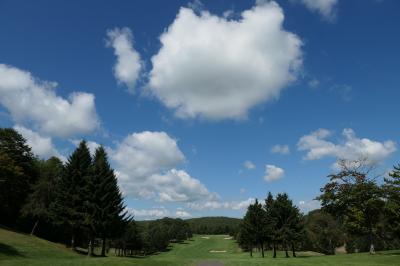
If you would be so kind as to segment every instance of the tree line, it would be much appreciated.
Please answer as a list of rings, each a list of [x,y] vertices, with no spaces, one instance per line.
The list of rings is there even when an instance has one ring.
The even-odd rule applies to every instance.
[[[265,250],[272,250],[275,259],[277,249],[285,250],[285,256],[289,257],[288,249],[292,249],[292,257],[296,256],[296,250],[309,250],[331,255],[335,254],[337,247],[344,247],[348,253],[369,251],[372,255],[377,250],[400,249],[400,165],[394,167],[387,177],[381,180],[380,175],[374,175],[374,167],[366,158],[352,161],[344,160],[339,160],[338,164],[339,170],[336,174],[328,175],[329,181],[321,190],[321,195],[316,198],[321,204],[321,208],[310,212],[306,215],[302,214],[285,193],[279,194],[275,197],[269,193],[263,204],[257,201],[249,206],[237,233],[236,238],[243,250],[249,251],[251,256],[255,247],[260,251],[263,258]]]
[[[400,164],[391,171],[388,176],[382,179],[374,170],[367,160],[350,161],[340,160],[338,164],[339,169],[337,173],[328,176],[329,180],[317,198],[322,208],[303,215],[286,193],[273,196],[270,192],[263,202],[257,201],[249,206],[243,219],[220,217],[207,217],[187,220],[166,218],[154,221],[137,222],[127,213],[114,171],[109,164],[106,150],[100,146],[92,157],[85,141],[81,142],[65,163],[55,157],[45,160],[41,160],[33,154],[25,139],[14,129],[0,127],[0,225],[37,235],[51,241],[66,243],[71,248],[85,248],[88,255],[94,255],[94,247],[99,247],[103,256],[113,247],[118,256],[144,255],[167,250],[169,243],[183,241],[191,238],[193,233],[204,234],[227,234],[234,235],[241,248],[252,255],[254,249],[258,249],[263,257],[266,250],[271,250],[275,258],[278,250],[283,250],[288,257],[290,252],[296,257],[296,250],[311,250],[326,254],[335,254],[336,248],[344,246],[347,252],[384,250],[400,248]]]
[[[34,234],[52,241],[63,242],[72,249],[85,248],[89,256],[93,256],[95,247],[100,247],[100,255],[105,256],[110,248],[114,248],[117,256],[127,256],[135,254],[145,255],[160,251],[166,250],[170,242],[180,242],[192,237],[192,232],[188,223],[180,219],[165,218],[155,221],[143,223],[138,223],[127,213],[114,171],[109,164],[106,150],[102,146],[98,147],[92,157],[85,141],[81,141],[65,163],[53,156],[47,160],[41,160],[33,154],[25,139],[15,129],[5,128],[0,128],[0,225]]]
[[[274,198],[270,192],[262,205],[258,200],[249,206],[241,224],[239,230],[237,237],[238,242],[242,249],[249,251],[251,256],[253,256],[253,248],[260,250],[263,258],[264,256],[264,250],[273,248],[273,257],[276,258],[276,252],[279,247],[285,251],[286,257],[289,257],[288,249],[291,249],[294,257],[296,256],[295,249],[295,244],[299,241],[304,230],[303,217],[299,210],[289,198],[287,194],[279,194]]]
[[[46,160],[41,160],[34,156],[24,138],[15,129],[0,129],[0,168],[1,200],[1,223],[13,227],[18,226],[18,222],[25,220],[34,222],[30,233],[34,235],[39,226],[62,228],[64,239],[69,235],[70,240],[69,245],[74,250],[77,245],[87,241],[88,255],[93,255],[94,241],[97,237],[102,239],[101,255],[105,256],[105,247],[106,239],[118,235],[130,221],[131,217],[127,214],[121,193],[119,189],[114,171],[110,166],[105,149],[99,146],[92,157],[85,141],[81,141],[76,149],[70,156],[64,165],[56,156]]]

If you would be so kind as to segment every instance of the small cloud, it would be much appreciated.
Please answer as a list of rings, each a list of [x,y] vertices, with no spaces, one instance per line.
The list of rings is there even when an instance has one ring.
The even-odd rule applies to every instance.
[[[249,205],[253,203],[255,199],[253,198],[248,198],[248,199],[241,201],[225,201],[213,200],[201,202],[197,202],[189,203],[186,205],[191,209],[199,211],[204,210],[214,210],[218,209],[237,210],[241,210],[246,209]]]
[[[311,88],[316,88],[320,85],[320,81],[316,79],[313,79],[308,82],[308,86]]]
[[[284,169],[281,168],[274,165],[266,165],[265,172],[264,180],[268,182],[270,182],[278,180],[283,178],[285,173]]]
[[[114,48],[114,53],[117,58],[117,61],[113,69],[115,78],[116,78],[119,84],[124,84],[133,94],[135,86],[140,74],[142,68],[143,62],[141,61],[139,53],[133,48],[133,35],[130,29],[125,27],[126,28],[116,28],[112,30],[107,30],[107,46]]]
[[[278,154],[280,154],[285,155],[290,154],[290,150],[288,145],[276,145],[271,148],[271,153]]]
[[[251,170],[255,169],[256,167],[256,166],[253,162],[249,161],[245,161],[243,165],[246,169]]]
[[[334,21],[336,17],[338,0],[290,0],[293,2],[299,2],[305,6],[306,8],[312,12],[317,13],[322,16],[323,19],[330,22]]]

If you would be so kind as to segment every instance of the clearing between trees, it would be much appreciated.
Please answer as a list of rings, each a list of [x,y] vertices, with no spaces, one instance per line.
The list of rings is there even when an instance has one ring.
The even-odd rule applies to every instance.
[[[227,235],[196,235],[190,240],[180,243],[171,244],[169,251],[159,253],[145,257],[115,257],[111,250],[108,257],[89,258],[86,256],[71,251],[60,244],[56,244],[36,237],[3,229],[0,229],[0,265],[4,266],[23,265],[43,266],[50,265],[76,265],[80,266],[93,265],[175,265],[201,265],[205,266],[238,265],[270,265],[274,266],[289,265],[303,266],[310,265],[327,265],[331,266],[338,265],[354,266],[359,265],[373,266],[386,265],[399,265],[400,259],[400,251],[379,252],[375,255],[369,255],[368,253],[328,256],[317,253],[303,252],[298,252],[298,258],[285,258],[284,252],[278,252],[278,257],[273,260],[271,251],[266,251],[266,258],[263,259],[258,252],[255,252],[253,259],[249,257],[248,253],[242,252],[235,241],[226,239]],[[221,253],[210,253],[211,250],[224,250],[227,252]]]

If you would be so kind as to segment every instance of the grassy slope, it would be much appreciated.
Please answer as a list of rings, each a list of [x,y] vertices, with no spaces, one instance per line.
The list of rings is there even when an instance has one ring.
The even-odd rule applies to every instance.
[[[219,261],[227,265],[274,265],[279,266],[294,265],[298,266],[307,265],[337,265],[346,266],[365,265],[369,266],[388,265],[400,265],[400,252],[387,252],[372,256],[365,254],[337,255],[338,256],[316,256],[310,253],[299,253],[299,258],[284,258],[281,252],[278,259],[271,259],[271,251],[267,252],[267,258],[259,258],[259,254],[255,254],[255,258],[250,258],[248,253],[242,253],[233,240],[225,240],[223,236],[209,236],[209,239],[205,239],[200,236],[195,236],[194,241],[188,241],[183,244],[174,244],[169,252],[166,252],[146,258],[120,258],[111,256],[107,258],[90,258],[70,252],[62,246],[37,238],[0,229],[0,265],[4,266],[15,265],[92,265],[196,265],[196,262],[208,260],[215,261]],[[209,250],[226,250],[226,253],[210,253]]]

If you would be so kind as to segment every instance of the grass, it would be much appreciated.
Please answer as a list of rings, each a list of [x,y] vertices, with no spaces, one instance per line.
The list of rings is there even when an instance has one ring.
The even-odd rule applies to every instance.
[[[161,253],[144,258],[124,258],[112,256],[112,254],[106,258],[90,258],[74,253],[67,249],[62,245],[52,243],[35,237],[6,230],[0,228],[0,265],[4,266],[19,265],[34,265],[41,266],[58,265],[62,266],[67,265],[87,266],[96,265],[145,265],[163,266],[172,265],[196,265],[200,262],[212,261],[216,261],[220,262],[224,265],[260,265],[283,266],[330,265],[352,266],[361,265],[371,266],[388,265],[400,265],[400,251],[382,252],[375,255],[364,254],[366,253],[344,255],[328,256],[322,256],[321,254],[310,252],[298,252],[298,258],[284,258],[284,253],[278,252],[278,258],[273,260],[271,251],[266,252],[266,258],[260,258],[260,254],[255,253],[253,258],[250,258],[248,253],[242,252],[233,240],[224,239],[226,236],[209,235],[207,240],[204,236],[195,236],[193,240],[178,244],[172,244],[170,251]],[[211,253],[210,250],[219,251],[227,251],[224,253]]]

